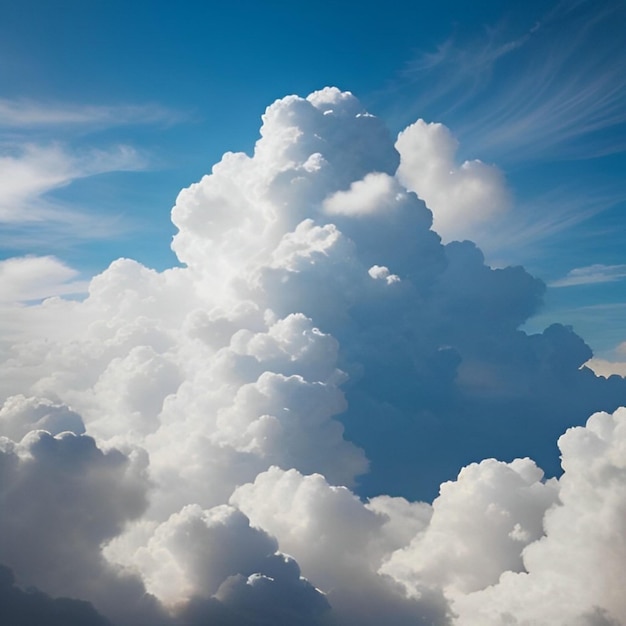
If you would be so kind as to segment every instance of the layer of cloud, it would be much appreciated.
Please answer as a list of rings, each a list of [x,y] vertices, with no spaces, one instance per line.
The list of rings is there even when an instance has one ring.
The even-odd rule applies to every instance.
[[[130,259],[118,259],[91,281],[84,301],[54,298],[23,308],[2,333],[3,358],[0,364],[1,504],[1,561],[10,567],[20,588],[35,586],[47,595],[81,598],[118,626],[174,624],[413,624],[588,623],[625,619],[620,587],[624,558],[611,544],[624,534],[617,513],[623,505],[622,464],[626,380],[597,377],[584,366],[592,352],[572,330],[557,324],[531,336],[518,329],[540,307],[545,285],[518,266],[492,270],[471,241],[443,243],[432,226],[432,212],[397,176],[421,145],[415,135],[400,159],[389,131],[350,94],[330,87],[304,98],[289,96],[268,107],[253,155],[227,153],[208,175],[179,194],[171,216],[178,230],[172,246],[184,266],[158,272]],[[597,552],[608,560],[611,578],[588,582]],[[556,438],[573,425],[560,442],[565,473],[560,477]]]

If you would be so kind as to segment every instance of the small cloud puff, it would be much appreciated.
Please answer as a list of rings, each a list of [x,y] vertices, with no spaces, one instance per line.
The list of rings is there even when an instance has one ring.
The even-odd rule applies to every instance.
[[[478,160],[466,161],[458,165],[455,160],[458,143],[446,127],[437,123],[427,123],[420,119],[399,134],[396,147],[401,156],[397,177],[405,187],[417,193],[433,213],[434,228],[446,241],[478,238],[480,243],[480,225],[503,213],[510,206],[510,195],[502,172],[492,165],[488,165]]]

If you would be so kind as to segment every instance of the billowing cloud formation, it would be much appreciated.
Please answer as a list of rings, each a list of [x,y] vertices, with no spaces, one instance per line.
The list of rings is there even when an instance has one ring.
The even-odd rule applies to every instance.
[[[471,241],[442,244],[425,204],[402,184],[419,138],[415,135],[399,156],[385,127],[350,94],[330,87],[304,98],[290,96],[268,107],[253,155],[227,153],[204,179],[181,192],[171,215],[178,231],[172,246],[184,266],[159,272],[122,258],[92,280],[84,302],[50,298],[39,305],[15,308],[1,344],[1,533],[0,560],[12,570],[19,587],[37,586],[44,594],[84,599],[115,624],[363,624],[610,624],[626,618],[619,590],[625,558],[612,544],[624,534],[619,513],[623,508],[624,410],[587,416],[626,404],[626,380],[598,378],[584,366],[592,352],[572,330],[557,324],[532,337],[517,329],[540,306],[544,285],[517,266],[493,271]],[[589,578],[601,553],[612,577],[593,582]],[[560,441],[565,473],[559,478],[556,438],[573,425]]]
[[[446,127],[438,123],[427,123],[420,119],[399,134],[396,146],[402,158],[397,174],[402,184],[422,198],[433,213],[434,228],[445,240],[464,239],[472,238],[478,234],[481,224],[503,212],[509,207],[510,200],[503,174],[494,166],[485,164],[479,160],[465,161],[458,166],[455,159],[458,143]]]
[[[605,625],[622,624],[626,619],[626,602],[614,583],[623,577],[626,556],[623,539],[626,531],[624,514],[626,422],[626,409],[621,408],[612,415],[604,413],[593,414],[585,427],[569,429],[559,440],[565,472],[559,482],[558,503],[547,511],[543,521],[545,536],[525,547],[522,553],[524,568],[520,573],[508,571],[502,574],[497,584],[459,599],[456,605],[466,624],[510,624],[529,624],[533,623]]]

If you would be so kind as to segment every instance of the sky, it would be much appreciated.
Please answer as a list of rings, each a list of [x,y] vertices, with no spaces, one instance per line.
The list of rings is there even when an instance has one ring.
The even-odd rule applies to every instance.
[[[615,348],[626,339],[621,324],[624,294],[623,232],[625,119],[622,31],[622,2],[479,3],[389,3],[383,12],[375,3],[324,3],[295,8],[288,2],[180,3],[28,2],[4,6],[1,29],[2,143],[5,165],[2,256],[52,255],[86,279],[105,268],[115,258],[125,255],[161,270],[178,262],[168,246],[175,231],[168,217],[180,189],[200,179],[225,151],[251,151],[258,135],[260,113],[276,99],[291,94],[304,95],[328,85],[351,91],[396,134],[418,119],[446,124],[458,144],[456,161],[479,159],[500,169],[509,199],[505,213],[479,229],[451,232],[450,236],[477,240],[492,265],[522,264],[549,285],[544,310],[528,328],[536,332],[555,320],[574,325],[599,356],[619,361]]]
[[[289,2],[25,2],[2,4],[0,52],[0,622],[117,626],[432,624],[440,626],[617,626],[626,623],[623,593],[626,432],[626,240],[626,84],[622,2],[395,2],[323,2],[296,8]]]

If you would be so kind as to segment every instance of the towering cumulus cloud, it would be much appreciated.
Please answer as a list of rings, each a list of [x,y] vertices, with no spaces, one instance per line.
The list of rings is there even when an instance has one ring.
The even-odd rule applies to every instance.
[[[0,483],[0,578],[7,622],[135,625],[463,625],[588,626],[626,624],[622,582],[625,576],[626,414],[626,381],[621,377],[599,378],[583,366],[592,353],[572,330],[556,324],[531,337],[518,328],[541,304],[544,285],[519,267],[492,270],[471,241],[441,243],[428,208],[404,183],[426,190],[445,213],[446,193],[437,155],[414,128],[395,145],[381,121],[365,111],[353,95],[329,87],[304,98],[289,96],[268,107],[253,155],[227,153],[201,181],[180,192],[171,216],[178,230],[172,245],[183,266],[159,272],[122,258],[92,280],[84,301],[52,298],[33,306],[4,303],[7,325],[1,338]]]

